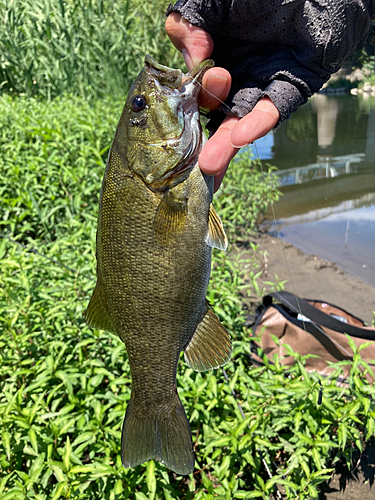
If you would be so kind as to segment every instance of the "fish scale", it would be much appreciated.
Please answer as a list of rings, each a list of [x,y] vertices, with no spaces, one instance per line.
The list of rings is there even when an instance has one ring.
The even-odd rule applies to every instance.
[[[201,371],[222,366],[231,358],[231,343],[228,333],[207,305],[206,295],[210,272],[212,246],[226,247],[226,237],[220,221],[212,206],[213,178],[202,174],[196,162],[205,138],[200,128],[197,98],[199,89],[197,84],[211,63],[207,61],[184,77],[180,71],[164,67],[146,57],[146,64],[130,90],[110,151],[101,191],[97,235],[97,282],[85,317],[90,326],[116,332],[126,345],[132,380],[131,396],[126,412],[122,435],[122,461],[125,467],[131,467],[152,459],[158,460],[177,473],[188,474],[193,471],[195,461],[189,425],[177,393],[176,374],[180,353],[184,349],[186,362],[196,370]]]

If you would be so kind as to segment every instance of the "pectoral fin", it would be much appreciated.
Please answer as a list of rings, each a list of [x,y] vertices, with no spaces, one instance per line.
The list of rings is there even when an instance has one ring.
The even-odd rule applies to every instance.
[[[212,310],[208,309],[203,319],[199,324],[193,336],[184,353],[186,363],[197,372],[205,371],[222,366],[230,360],[232,349],[230,336],[225,328],[220,322],[218,318]]]
[[[164,195],[160,202],[155,215],[154,222],[154,236],[159,246],[167,246],[171,240],[182,230],[185,225],[187,217],[187,199],[183,196],[178,196],[172,191],[168,191]]]
[[[105,306],[104,293],[103,286],[97,282],[87,309],[85,312],[85,316],[87,324],[92,328],[104,330],[116,333]]]
[[[223,250],[226,250],[228,246],[228,242],[222,223],[213,206],[211,202],[209,210],[208,223],[208,232],[205,241],[209,246]]]

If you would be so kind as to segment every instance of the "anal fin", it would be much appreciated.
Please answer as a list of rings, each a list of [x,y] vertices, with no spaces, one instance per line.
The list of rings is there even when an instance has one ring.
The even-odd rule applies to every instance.
[[[104,330],[116,333],[111,320],[109,317],[105,304],[103,286],[99,283],[97,283],[94,290],[90,301],[86,311],[85,312],[85,316],[87,324],[92,328]]]
[[[184,353],[186,363],[196,371],[200,372],[205,371],[223,366],[230,360],[232,351],[231,339],[225,327],[220,322],[217,316],[209,307],[203,319],[199,324],[193,336]]]
[[[210,205],[208,219],[208,232],[206,238],[206,242],[209,246],[223,250],[226,250],[228,246],[228,241],[222,223],[213,206],[212,203]]]

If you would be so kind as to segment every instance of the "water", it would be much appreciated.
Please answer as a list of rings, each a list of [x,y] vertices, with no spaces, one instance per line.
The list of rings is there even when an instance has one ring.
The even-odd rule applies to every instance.
[[[278,176],[283,195],[274,208],[281,237],[305,251],[337,264],[344,269],[375,286],[375,266],[374,259],[375,237],[375,99],[344,95],[317,95],[277,129],[257,142],[257,150],[264,166],[270,163],[279,169]],[[266,218],[273,218],[269,212]]]

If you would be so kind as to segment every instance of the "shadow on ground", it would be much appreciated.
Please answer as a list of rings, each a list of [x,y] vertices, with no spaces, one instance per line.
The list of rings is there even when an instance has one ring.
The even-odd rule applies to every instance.
[[[335,473],[330,481],[322,486],[319,500],[374,500],[375,496],[375,488],[374,484],[375,474],[375,438],[369,441],[362,454],[356,452],[353,456],[353,468],[349,472],[347,468],[341,461],[337,464]]]

